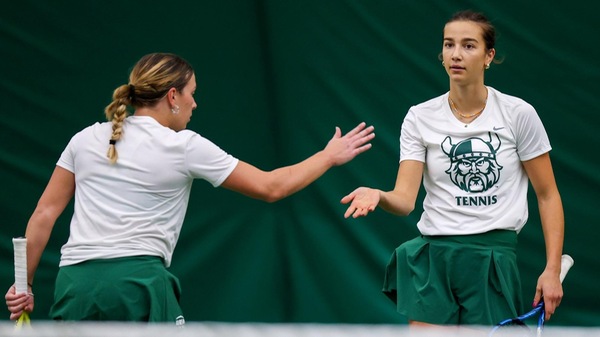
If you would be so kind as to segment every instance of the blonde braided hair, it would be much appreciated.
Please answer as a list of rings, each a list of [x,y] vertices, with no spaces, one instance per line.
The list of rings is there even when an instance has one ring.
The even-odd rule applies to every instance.
[[[123,132],[123,125],[128,113],[128,106],[136,108],[156,105],[167,93],[172,87],[181,92],[194,73],[193,69],[187,61],[176,55],[168,53],[154,53],[143,56],[135,65],[129,77],[129,84],[122,85],[115,89],[112,96],[113,100],[105,109],[105,113],[107,120],[112,122],[112,129],[107,156],[111,164],[117,163],[118,155],[115,144],[121,139]]]
[[[127,115],[127,106],[131,104],[130,91],[130,85],[122,85],[113,91],[113,100],[105,109],[105,114],[108,121],[112,121],[112,134],[109,143],[109,148],[107,154],[107,156],[112,164],[116,163],[118,156],[116,149],[116,141],[121,140],[123,123]]]

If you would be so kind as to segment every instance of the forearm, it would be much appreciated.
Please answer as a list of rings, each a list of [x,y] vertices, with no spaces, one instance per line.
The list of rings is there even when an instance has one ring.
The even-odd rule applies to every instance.
[[[34,276],[43,252],[48,242],[53,226],[57,218],[45,212],[36,209],[31,217],[27,227],[25,235],[27,239],[27,255],[28,283],[33,285]]]
[[[547,264],[545,268],[553,271],[560,272],[561,255],[562,255],[564,239],[564,217],[563,208],[560,196],[558,192],[555,192],[548,196],[539,199],[538,202],[546,249]]]
[[[35,272],[41,257],[42,253],[45,248],[56,220],[64,210],[74,194],[75,188],[75,178],[73,173],[57,166],[51,177],[49,182],[36,207],[27,225],[26,234],[27,240],[28,282],[32,284]]]
[[[414,209],[415,203],[414,198],[409,198],[409,197],[398,192],[392,191],[386,192],[380,191],[380,196],[379,207],[388,212],[396,215],[405,216],[409,215]]]
[[[546,255],[547,259],[546,270],[556,273],[560,272],[560,261],[562,253],[564,236],[564,216],[561,198],[555,180],[549,154],[546,153],[533,159],[523,162],[523,166],[526,171],[536,193],[546,248]]]
[[[424,163],[422,162],[411,160],[407,160],[400,163],[394,190],[387,192],[380,192],[380,196],[379,207],[393,214],[405,216],[410,214],[414,210],[416,201],[423,175]]]
[[[276,169],[267,173],[269,176],[267,186],[268,191],[267,194],[271,196],[272,201],[276,201],[282,199],[303,189],[323,175],[328,170],[334,165],[331,160],[324,151],[320,151],[303,161],[296,164]]]
[[[366,123],[361,123],[345,135],[341,137],[341,130],[337,127],[334,135],[325,148],[299,163],[283,167],[267,172],[261,170],[241,160],[234,170],[222,184],[224,188],[230,189],[251,197],[269,202],[277,201],[301,190],[316,180],[332,167],[342,165],[351,160],[361,153],[371,148],[370,140],[374,138],[373,127],[366,127]]]

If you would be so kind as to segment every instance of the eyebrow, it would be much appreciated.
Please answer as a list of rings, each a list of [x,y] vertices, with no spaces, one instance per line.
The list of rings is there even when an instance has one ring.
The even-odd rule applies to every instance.
[[[477,39],[473,38],[464,38],[466,39],[462,39],[461,42],[474,42],[479,43],[479,41]],[[449,41],[454,42],[454,38],[444,38],[443,41]]]

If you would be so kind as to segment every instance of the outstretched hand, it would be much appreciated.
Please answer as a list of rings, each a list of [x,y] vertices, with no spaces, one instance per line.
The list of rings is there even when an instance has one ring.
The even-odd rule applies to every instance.
[[[337,166],[345,164],[354,158],[359,154],[369,150],[372,146],[369,142],[375,137],[374,128],[373,126],[366,127],[366,123],[362,122],[361,123],[342,137],[340,127],[336,127],[335,134],[328,143],[324,150],[331,158],[333,166]]]
[[[366,216],[370,212],[374,211],[379,203],[380,199],[380,195],[378,190],[370,188],[364,187],[360,187],[352,192],[341,199],[341,204],[346,204],[351,203],[344,215],[345,219],[352,215],[353,218],[357,218],[360,216]]]

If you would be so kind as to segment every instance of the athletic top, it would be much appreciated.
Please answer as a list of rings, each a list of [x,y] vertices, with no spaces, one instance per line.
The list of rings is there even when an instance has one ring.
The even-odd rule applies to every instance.
[[[145,116],[131,116],[124,119],[123,136],[116,144],[119,158],[115,164],[111,164],[106,156],[109,138],[112,133],[112,123],[108,122],[91,125],[73,136],[56,165],[74,173],[76,185],[74,207],[68,242],[62,247],[60,266],[66,266],[89,260],[144,255],[161,257],[166,267],[170,265],[173,252],[179,236],[188,205],[190,190],[194,179],[204,179],[217,188],[236,167],[238,160],[195,132],[187,130],[176,132],[158,123],[155,119]]]
[[[486,106],[481,115],[469,124],[462,123],[453,115],[448,102],[449,92],[410,108],[403,122],[400,139],[400,161],[415,160],[425,163],[423,183],[426,193],[423,205],[424,210],[417,225],[422,235],[464,235],[481,233],[496,229],[521,230],[528,217],[527,191],[528,179],[521,162],[535,158],[551,150],[550,142],[542,123],[534,108],[522,99],[504,94],[488,86],[488,97]]]

